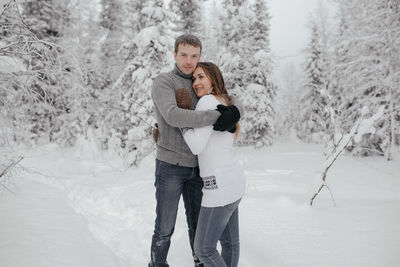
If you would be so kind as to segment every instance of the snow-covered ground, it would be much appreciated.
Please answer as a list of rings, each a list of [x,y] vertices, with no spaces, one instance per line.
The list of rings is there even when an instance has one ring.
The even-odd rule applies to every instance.
[[[398,267],[400,262],[400,161],[387,162],[381,157],[355,158],[344,156],[339,159],[328,174],[328,183],[333,193],[337,206],[333,206],[329,192],[323,191],[312,208],[307,204],[315,189],[316,181],[324,161],[320,147],[316,145],[296,144],[280,144],[263,150],[241,148],[237,151],[248,177],[248,191],[240,206],[241,254],[239,266],[244,267],[348,267]],[[58,149],[53,145],[47,145],[26,152],[22,165],[27,169],[21,177],[15,177],[6,183],[13,193],[0,189],[0,267],[28,267],[80,266],[84,267],[121,266],[147,266],[155,214],[154,181],[154,154],[147,157],[138,169],[126,168],[117,160],[112,160],[87,146],[79,149]],[[172,267],[187,267],[192,265],[185,223],[184,210],[181,204],[168,260]]]

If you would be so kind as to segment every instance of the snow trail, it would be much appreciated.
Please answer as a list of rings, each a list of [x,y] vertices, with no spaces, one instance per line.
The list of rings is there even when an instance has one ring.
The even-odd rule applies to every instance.
[[[397,253],[400,249],[400,196],[399,161],[387,162],[382,158],[355,158],[344,156],[337,161],[328,175],[327,181],[334,195],[338,207],[333,207],[328,193],[323,191],[316,200],[314,208],[307,205],[313,189],[314,176],[323,168],[324,160],[320,146],[301,144],[280,144],[266,149],[254,150],[250,148],[240,148],[237,152],[248,177],[248,190],[239,207],[240,218],[241,248],[240,267],[262,267],[266,266],[281,267],[377,267],[397,267],[400,257]],[[137,169],[127,168],[117,161],[111,161],[96,154],[74,149],[60,151],[50,146],[34,151],[24,161],[24,167],[37,170],[24,180],[28,189],[35,180],[56,188],[36,186],[37,195],[31,195],[37,198],[31,205],[40,207],[40,194],[57,200],[60,196],[47,192],[64,192],[64,199],[77,213],[82,215],[91,234],[115,255],[105,254],[112,263],[118,256],[121,266],[146,266],[149,259],[151,239],[155,217],[154,154],[147,157]],[[176,267],[186,267],[192,265],[183,206],[181,201],[175,230],[168,258],[170,265]],[[7,202],[0,201],[0,211],[5,214],[16,208],[8,196]],[[33,217],[28,215],[29,206],[20,205],[21,215],[18,219],[30,221]],[[1,226],[2,234],[12,228],[12,222]],[[56,245],[51,252],[63,254]],[[25,235],[35,237],[36,228],[32,228],[32,232]],[[59,206],[59,211],[69,207]],[[72,227],[70,232],[80,231]],[[88,254],[92,254],[90,244]],[[22,225],[29,230],[29,225]],[[30,254],[27,258],[36,257]]]
[[[44,184],[26,180],[16,179],[12,188],[15,195],[3,191],[0,197],[0,209],[2,216],[0,223],[0,265],[6,267],[52,267],[56,266],[71,267],[99,267],[122,266],[120,260],[110,250],[91,235],[87,228],[85,218],[76,214],[69,204],[67,199],[62,191]]]

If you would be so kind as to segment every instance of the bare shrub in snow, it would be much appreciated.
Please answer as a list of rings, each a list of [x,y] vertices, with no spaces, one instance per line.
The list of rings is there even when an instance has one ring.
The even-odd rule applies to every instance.
[[[325,186],[329,190],[333,201],[335,205],[334,199],[326,180],[328,171],[346,148],[348,146],[353,142],[358,143],[360,142],[365,134],[373,134],[376,130],[374,123],[380,119],[381,119],[384,114],[384,108],[385,107],[381,106],[376,114],[368,118],[362,118],[354,125],[349,133],[345,135],[339,134],[336,136],[336,140],[333,140],[326,157],[325,166],[321,176],[320,184],[317,190],[310,200],[310,205],[312,206],[315,199]],[[368,108],[364,107],[363,112],[364,116],[368,112]]]

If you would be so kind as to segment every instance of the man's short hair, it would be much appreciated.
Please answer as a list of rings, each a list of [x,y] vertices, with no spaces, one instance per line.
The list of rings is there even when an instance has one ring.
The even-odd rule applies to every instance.
[[[186,44],[191,45],[195,47],[200,47],[200,53],[202,49],[202,44],[200,40],[197,36],[190,34],[184,34],[180,36],[175,40],[175,53],[177,53],[180,44]]]

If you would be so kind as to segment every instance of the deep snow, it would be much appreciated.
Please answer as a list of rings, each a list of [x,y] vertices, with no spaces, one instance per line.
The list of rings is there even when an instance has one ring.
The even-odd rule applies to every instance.
[[[315,202],[314,207],[309,207],[308,202],[315,189],[324,160],[320,146],[301,144],[281,144],[261,150],[240,147],[237,152],[248,178],[248,193],[240,205],[241,255],[239,267],[273,266],[280,267],[379,267],[397,267],[400,261],[400,161],[387,162],[382,157],[357,158],[342,156],[328,174],[328,183],[333,193],[337,206],[333,206],[329,193],[325,189]],[[11,267],[83,266],[87,267],[108,266],[146,266],[149,256],[149,250],[155,215],[154,181],[154,154],[147,157],[138,169],[126,168],[118,159],[101,154],[89,144],[80,142],[80,148],[59,150],[55,145],[42,146],[25,152],[25,158],[21,164],[30,172],[24,171],[22,177],[15,177],[6,184],[15,194],[2,190],[0,198],[0,211],[2,215],[0,222],[0,266]],[[182,202],[168,259],[172,267],[192,267]]]

